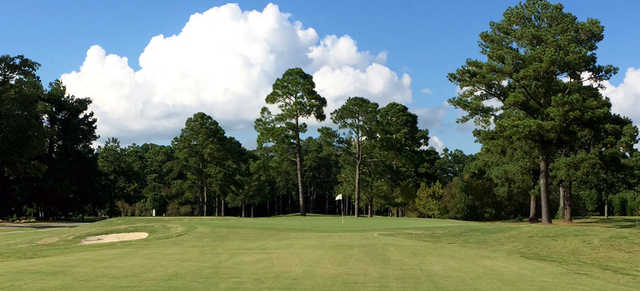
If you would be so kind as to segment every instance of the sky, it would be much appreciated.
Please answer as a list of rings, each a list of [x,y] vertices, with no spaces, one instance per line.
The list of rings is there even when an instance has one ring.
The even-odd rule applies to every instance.
[[[461,112],[446,104],[446,100],[456,95],[457,88],[447,80],[447,74],[456,70],[468,58],[479,58],[478,34],[488,29],[490,21],[499,21],[504,10],[518,1],[239,1],[25,1],[4,2],[0,17],[0,54],[23,55],[42,64],[39,74],[45,83],[61,78],[71,95],[93,99],[92,108],[98,119],[98,132],[102,139],[117,137],[123,144],[152,142],[166,145],[177,135],[188,117],[199,111],[205,112],[219,121],[228,134],[234,136],[249,148],[255,147],[256,134],[251,126],[274,80],[290,67],[300,67],[313,76],[318,92],[329,100],[326,114],[340,106],[348,96],[364,96],[384,105],[390,102],[402,102],[418,115],[420,126],[430,130],[431,145],[438,149],[445,147],[471,153],[478,152],[481,146],[473,141],[473,124],[456,124]],[[637,28],[637,13],[640,9],[640,1],[615,1],[569,0],[560,2],[580,19],[598,18],[605,27],[605,37],[597,51],[600,64],[613,64],[621,71],[605,85],[604,94],[611,99],[614,112],[630,117],[636,125],[640,123],[640,32]],[[312,128],[332,124],[311,121]]]

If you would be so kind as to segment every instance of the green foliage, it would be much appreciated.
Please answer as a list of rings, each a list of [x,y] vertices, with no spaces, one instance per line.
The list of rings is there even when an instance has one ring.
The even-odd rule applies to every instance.
[[[375,138],[375,129],[378,110],[378,104],[362,97],[349,97],[345,103],[342,106],[331,113],[331,119],[341,129],[348,129],[357,141],[361,142],[363,138]]]
[[[627,190],[614,195],[610,198],[612,203],[613,210],[613,214],[617,216],[640,216],[640,194],[634,191]]]
[[[489,180],[475,178],[468,175],[454,178],[452,182],[445,186],[443,200],[444,209],[443,213],[449,218],[468,220],[478,220],[482,221],[489,220],[497,220],[503,216],[502,212],[503,206],[501,202],[496,196],[493,190],[494,186]]]
[[[378,136],[376,149],[375,166],[383,181],[388,184],[394,198],[388,205],[392,207],[405,207],[415,198],[415,194],[420,182],[418,178],[421,173],[420,169],[423,165],[420,158],[424,156],[429,141],[428,130],[418,128],[417,116],[409,111],[406,106],[393,102],[381,108],[378,114],[377,131]]]
[[[272,87],[272,91],[265,99],[268,104],[277,104],[281,112],[277,117],[278,121],[285,122],[296,121],[301,118],[313,117],[322,122],[325,118],[323,109],[326,105],[326,99],[319,95],[315,90],[315,84],[311,75],[307,74],[301,68],[293,68],[287,70],[282,76],[275,81]]]
[[[181,134],[173,140],[172,145],[175,150],[178,167],[185,173],[186,191],[191,192],[195,190],[198,194],[199,214],[207,216],[208,196],[212,194],[218,199],[224,200],[229,193],[237,193],[242,186],[240,177],[245,174],[247,161],[246,150],[233,138],[226,137],[224,131],[214,119],[203,113],[197,113],[187,120]]]
[[[589,82],[597,84],[609,79],[618,69],[610,65],[598,65],[595,52],[598,44],[603,38],[604,27],[595,19],[580,21],[573,15],[564,11],[562,4],[552,4],[545,0],[528,0],[506,10],[501,21],[490,23],[490,30],[480,34],[479,48],[486,60],[469,60],[454,73],[449,74],[449,80],[461,88],[460,93],[448,102],[467,113],[458,121],[463,122],[473,120],[483,129],[473,134],[481,136],[481,131],[492,130],[492,125],[499,130],[500,137],[506,140],[519,140],[531,146],[540,165],[540,194],[543,222],[550,223],[548,201],[548,168],[558,154],[575,147],[574,142],[579,141],[588,142],[585,138],[593,134],[597,135],[598,123],[609,114],[610,105]],[[489,103],[499,101],[500,106],[493,106]]]
[[[325,119],[324,108],[327,104],[326,99],[318,94],[315,90],[315,84],[312,76],[306,73],[301,68],[291,68],[275,81],[272,87],[272,92],[268,94],[265,100],[267,104],[276,104],[281,111],[273,117],[266,107],[261,110],[261,117],[255,122],[255,127],[259,134],[259,141],[276,142],[286,146],[294,142],[298,190],[299,208],[300,214],[305,215],[303,183],[303,155],[301,149],[301,143],[300,134],[306,132],[307,126],[303,119],[314,117],[321,122]]]
[[[42,162],[36,159],[46,151],[45,131],[42,125],[41,100],[44,90],[36,74],[39,64],[21,56],[12,57],[4,54],[0,59],[0,201],[0,218],[15,214],[21,215],[21,205],[31,199],[26,193],[32,191],[30,183],[22,181],[31,178],[39,178],[47,167]]]
[[[466,166],[470,164],[474,157],[470,155],[465,155],[462,151],[458,149],[451,151],[447,148],[444,148],[440,158],[435,163],[435,167],[437,170],[436,174],[439,181],[442,181],[442,183],[449,183],[455,177],[463,176],[462,175],[464,172]]]
[[[421,183],[420,187],[417,192],[416,198],[410,208],[410,215],[412,216],[424,218],[436,218],[441,216],[441,209],[442,207],[441,202],[444,196],[444,190],[442,186],[438,180],[435,183],[428,187],[425,183]]]
[[[352,150],[352,156],[355,164],[354,183],[354,214],[357,218],[359,214],[361,185],[361,172],[363,160],[370,159],[370,153],[373,149],[377,140],[377,130],[378,104],[361,97],[350,97],[341,107],[332,112],[332,121],[337,124],[340,129],[348,129],[353,138],[353,146],[348,148]]]
[[[11,57],[3,54],[0,58],[0,166],[0,175],[3,179],[32,174],[36,175],[40,172],[34,159],[45,151],[45,133],[42,125],[41,100],[44,90],[36,74],[39,64],[21,56]],[[34,168],[36,172],[30,173]],[[8,190],[3,188],[3,192]]]

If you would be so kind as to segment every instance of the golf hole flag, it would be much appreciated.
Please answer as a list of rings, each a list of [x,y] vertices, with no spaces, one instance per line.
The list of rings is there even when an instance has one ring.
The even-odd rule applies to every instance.
[[[336,202],[337,201],[339,200],[341,201],[340,204],[340,211],[341,223],[344,224],[344,219],[343,215],[344,217],[343,208],[345,206],[341,205],[343,201],[342,200],[342,194],[340,194],[335,197]]]

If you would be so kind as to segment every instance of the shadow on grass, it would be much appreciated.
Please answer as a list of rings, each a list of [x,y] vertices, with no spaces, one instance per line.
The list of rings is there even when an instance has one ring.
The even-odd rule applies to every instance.
[[[28,228],[37,229],[63,228],[71,228],[86,224],[88,223],[30,223],[24,224],[4,223],[0,223],[0,228],[9,229],[24,229]]]
[[[590,217],[578,219],[575,220],[575,223],[581,225],[603,226],[621,229],[625,229],[636,228],[640,229],[640,217],[611,217],[607,218],[601,217]]]

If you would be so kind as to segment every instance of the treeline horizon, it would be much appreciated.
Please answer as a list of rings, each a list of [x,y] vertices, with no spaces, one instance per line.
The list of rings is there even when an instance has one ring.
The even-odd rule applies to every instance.
[[[96,149],[91,146],[97,139],[97,120],[88,108],[92,100],[68,95],[61,81],[53,81],[45,90],[37,75],[39,64],[22,56],[0,56],[0,196],[0,218],[76,219],[88,216],[221,216],[230,215],[246,217],[315,213],[366,216],[378,215],[481,220],[527,219],[531,222],[551,223],[553,217],[570,222],[574,216],[605,215],[640,215],[640,153],[635,147],[638,143],[638,130],[629,118],[611,112],[611,101],[599,91],[599,83],[610,79],[619,70],[614,66],[597,64],[597,44],[604,39],[604,28],[596,18],[581,21],[558,5],[542,0],[528,0],[506,10],[501,21],[490,23],[490,29],[480,34],[479,48],[485,60],[469,59],[447,78],[462,90],[448,102],[466,113],[458,121],[476,123],[473,135],[482,146],[479,153],[466,154],[459,150],[444,149],[441,154],[429,145],[429,130],[418,128],[418,117],[404,105],[394,102],[381,106],[365,97],[353,96],[334,112],[325,112],[326,100],[316,92],[312,76],[297,68],[289,69],[275,81],[265,103],[279,109],[276,114],[263,107],[253,125],[258,135],[256,149],[248,150],[233,137],[227,135],[215,118],[199,111],[190,117],[170,145],[145,144],[124,146],[112,136]],[[303,138],[309,118],[324,122],[328,118],[336,127],[319,127],[317,136]],[[343,200],[334,200],[341,193]]]

